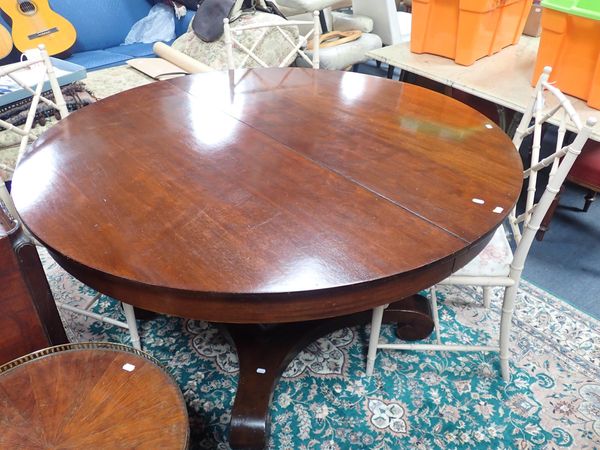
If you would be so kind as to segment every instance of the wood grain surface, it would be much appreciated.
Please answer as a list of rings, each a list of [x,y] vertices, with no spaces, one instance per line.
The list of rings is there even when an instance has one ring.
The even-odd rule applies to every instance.
[[[9,369],[0,375],[0,448],[23,448],[32,449],[61,448],[84,449],[135,448],[157,448],[182,449],[187,447],[189,431],[187,411],[181,394],[175,382],[159,367],[143,357],[122,351],[102,349],[78,349],[64,351],[41,357]]]
[[[54,302],[52,294],[34,244],[26,237],[19,223],[11,218],[0,200],[0,361],[0,365],[29,353],[52,345],[65,344],[68,340]]]
[[[407,296],[442,279],[475,257],[514,204],[521,186],[521,162],[508,137],[485,117],[452,99],[421,88],[361,74],[288,68],[208,73],[157,83],[121,93],[74,113],[38,139],[17,168],[12,191],[19,212],[34,235],[49,248],[60,264],[87,284],[124,301],[153,311],[220,322],[288,322],[336,316],[360,311]]]

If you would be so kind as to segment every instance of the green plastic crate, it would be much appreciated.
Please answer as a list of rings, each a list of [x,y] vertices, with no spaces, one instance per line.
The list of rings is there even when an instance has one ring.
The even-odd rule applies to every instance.
[[[600,20],[600,0],[542,0],[541,4],[543,7],[578,16],[594,20]]]

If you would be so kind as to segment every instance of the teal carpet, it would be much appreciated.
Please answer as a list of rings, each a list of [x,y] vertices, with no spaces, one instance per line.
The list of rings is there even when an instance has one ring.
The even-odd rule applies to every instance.
[[[499,377],[497,356],[493,354],[470,354],[399,352],[380,351],[374,377],[364,378],[367,331],[364,327],[342,329],[313,343],[291,363],[277,387],[271,411],[272,423],[270,449],[371,449],[496,448],[543,449],[566,448],[589,449],[600,448],[600,322],[528,283],[524,283],[520,292],[512,337],[512,381],[506,385]],[[192,449],[228,449],[227,431],[237,380],[237,357],[215,327],[207,323],[163,316],[139,323],[143,348],[165,364],[179,383],[188,405],[192,434]],[[451,341],[476,342],[496,335],[501,291],[497,291],[490,311],[481,307],[477,290],[450,288],[441,290],[440,315]],[[104,340],[128,343],[130,337],[123,330],[64,312],[63,317],[70,338],[77,341]],[[95,294],[92,290],[75,281],[46,256],[42,255],[51,286],[57,298],[78,304]],[[119,313],[113,300],[103,297],[95,311]],[[392,328],[384,328],[385,339],[393,339]]]

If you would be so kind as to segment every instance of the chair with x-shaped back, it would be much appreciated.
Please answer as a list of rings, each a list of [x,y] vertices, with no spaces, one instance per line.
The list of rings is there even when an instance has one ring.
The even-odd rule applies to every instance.
[[[276,30],[284,49],[283,58],[274,67],[286,67],[292,65],[298,57],[315,69],[319,69],[319,48],[317,44],[312,51],[312,58],[307,55],[306,51],[311,42],[319,42],[320,31],[319,12],[315,10],[312,21],[296,20],[285,21],[277,16],[273,16],[272,23],[260,23],[245,25],[240,25],[232,28],[228,19],[224,18],[224,37],[226,46],[228,66],[230,70],[247,67],[250,65],[262,67],[271,67],[275,65],[266,63],[256,52],[270,32]],[[309,30],[303,35],[297,28],[309,26]],[[247,42],[242,36],[249,35]]]
[[[36,118],[36,114],[40,101],[57,110],[62,118],[66,117],[69,113],[48,54],[44,46],[40,45],[36,56],[20,62],[0,67],[0,77],[8,77],[21,88],[32,95],[30,106],[24,125],[20,127],[0,118],[0,128],[14,132],[21,137],[17,158],[17,164],[31,140],[36,139],[32,129]],[[2,179],[0,177],[0,197],[12,214],[17,215],[11,198]],[[44,86],[49,84],[54,100],[50,100],[43,95]],[[30,78],[30,76],[37,77],[37,83],[33,89],[25,80]],[[13,167],[0,163],[0,169],[10,173],[14,171]]]
[[[527,181],[525,211],[517,215],[515,208],[509,216],[509,223],[516,245],[514,254],[509,244],[504,226],[499,227],[484,250],[465,266],[440,283],[444,285],[470,285],[483,287],[483,305],[489,307],[492,286],[504,287],[498,344],[470,345],[460,344],[456,345],[444,344],[441,338],[437,299],[435,285],[431,290],[431,306],[435,327],[435,343],[427,344],[401,343],[381,343],[379,339],[383,314],[387,305],[373,309],[373,313],[366,371],[369,376],[373,373],[377,349],[427,350],[442,351],[470,351],[499,352],[502,378],[506,381],[510,379],[509,364],[509,336],[516,297],[525,261],[540,224],[596,123],[596,118],[589,118],[586,124],[582,124],[576,112],[566,97],[554,86],[547,82],[552,68],[547,67],[539,79],[530,102],[520,123],[513,141],[516,149],[520,149],[524,137],[533,134],[530,166],[522,174]],[[555,152],[551,155],[540,160],[542,124],[560,111],[562,115]],[[546,168],[550,170],[549,181],[541,198],[535,204],[535,192],[538,172]],[[570,145],[562,146],[568,119],[579,131],[574,141]]]

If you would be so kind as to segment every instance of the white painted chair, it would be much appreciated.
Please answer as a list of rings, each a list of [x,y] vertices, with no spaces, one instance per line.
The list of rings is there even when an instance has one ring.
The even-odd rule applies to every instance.
[[[321,33],[355,31],[363,32],[358,39],[336,45],[321,48],[319,56],[321,69],[332,70],[345,70],[358,64],[368,61],[367,53],[382,46],[381,38],[373,32],[373,20],[369,17],[354,13],[335,11],[331,10],[342,7],[346,8],[352,5],[352,0],[337,1],[333,0],[278,0],[279,9],[291,20],[306,20],[310,19],[309,15],[315,10],[320,11]]]
[[[538,229],[552,202],[596,123],[596,118],[590,118],[584,126],[568,100],[555,86],[547,83],[551,69],[547,67],[538,82],[534,94],[512,141],[518,150],[524,137],[534,133],[530,168],[524,171],[524,179],[528,179],[527,195],[525,212],[517,216],[514,209],[508,218],[517,245],[513,255],[503,225],[497,229],[491,241],[477,257],[464,267],[438,284],[447,285],[474,285],[483,287],[483,302],[485,307],[489,307],[491,286],[504,286],[499,344],[477,345],[445,345],[441,340],[435,285],[431,290],[431,305],[435,327],[435,344],[390,343],[379,343],[382,318],[386,305],[373,309],[366,373],[369,377],[373,372],[377,349],[427,350],[442,351],[472,351],[499,352],[502,378],[506,381],[510,380],[509,363],[509,337],[515,300],[526,258]],[[543,123],[560,110],[563,114],[555,152],[540,161],[539,156]],[[538,172],[551,165],[549,183],[538,203],[533,203]],[[563,147],[566,120],[571,120],[579,131],[573,143]],[[529,126],[533,118],[534,124]]]
[[[312,52],[312,59],[307,55],[305,51],[311,37],[314,42],[319,42],[320,31],[319,12],[314,10],[312,21],[294,20],[286,21],[285,23],[267,24],[255,24],[235,27],[232,31],[228,18],[223,19],[224,27],[224,36],[226,47],[228,63],[228,68],[232,70],[246,66],[247,61],[251,59],[262,67],[273,67],[263,61],[254,51],[259,45],[269,30],[277,30],[289,45],[291,49],[278,64],[278,67],[286,67],[290,65],[295,61],[297,57],[301,58],[314,69],[319,69],[319,47],[317,44]],[[262,30],[261,35],[255,39],[251,47],[244,45],[238,37],[245,32],[251,30]],[[296,41],[291,38],[289,30],[292,27],[306,26],[310,25],[309,31],[305,34],[298,33],[298,38]],[[244,53],[244,58],[236,67],[234,55],[234,48]]]
[[[22,88],[32,94],[32,98],[25,124],[21,127],[15,126],[4,120],[0,120],[0,127],[17,133],[21,138],[17,160],[17,165],[25,152],[29,143],[36,137],[32,130],[39,103],[42,102],[59,111],[61,119],[68,117],[69,113],[52,64],[45,47],[40,44],[37,55],[28,51],[30,56],[28,60],[5,66],[0,68],[0,77],[8,76]],[[128,330],[130,334],[132,347],[141,349],[139,336],[133,306],[122,303],[124,314],[127,322],[124,322],[89,311],[90,307],[103,295],[98,293],[82,307],[76,307],[57,300],[57,307],[90,317]],[[19,217],[16,209],[3,180],[0,177],[0,198],[14,217]],[[39,73],[39,78],[34,89],[22,81],[20,75],[25,70],[32,70]],[[47,82],[54,97],[54,101],[43,96],[44,87]],[[9,172],[13,171],[12,167],[2,165],[0,168]]]
[[[31,105],[24,125],[20,128],[4,120],[0,120],[0,127],[18,134],[21,138],[17,159],[17,164],[31,139],[35,139],[35,135],[31,131],[33,126],[37,109],[40,101],[59,111],[62,119],[68,115],[67,107],[50,60],[44,46],[40,45],[38,49],[39,54],[21,62],[0,67],[0,77],[8,76],[23,89],[32,94]],[[11,198],[2,179],[0,177],[0,199],[2,199],[13,216],[18,216]],[[27,72],[34,76],[38,75],[38,80],[34,89],[23,81],[24,77],[19,76]],[[54,102],[42,95],[45,83],[48,83],[54,96]],[[10,173],[13,172],[13,168],[0,163],[0,169]]]

